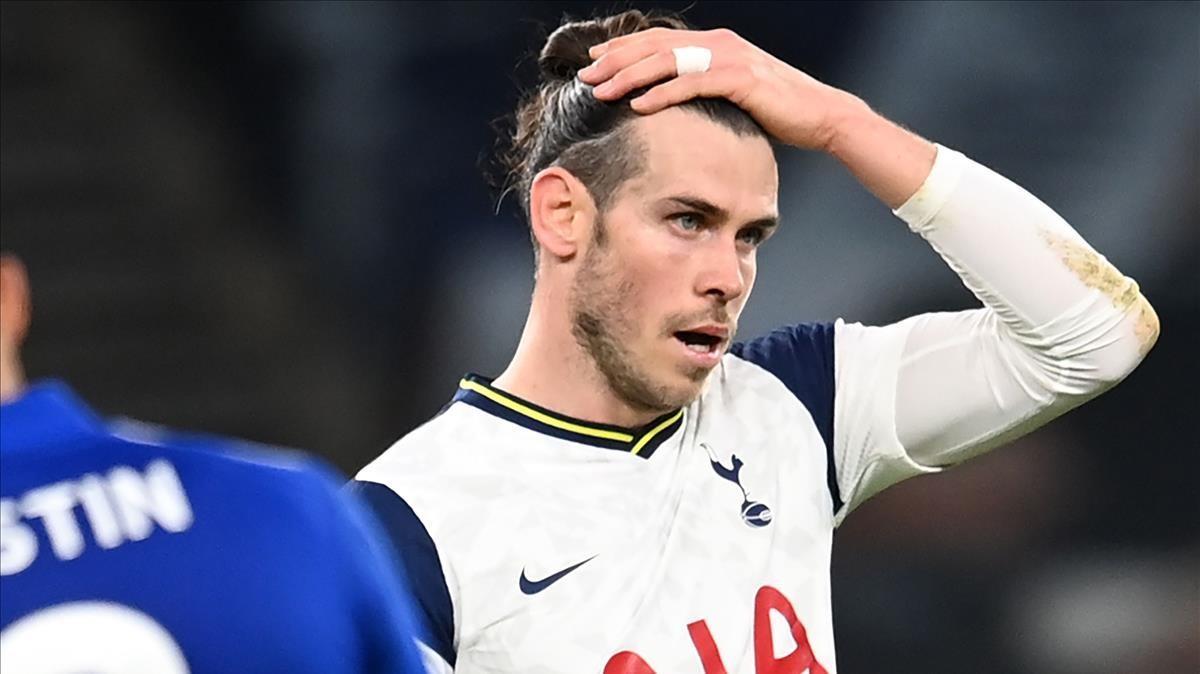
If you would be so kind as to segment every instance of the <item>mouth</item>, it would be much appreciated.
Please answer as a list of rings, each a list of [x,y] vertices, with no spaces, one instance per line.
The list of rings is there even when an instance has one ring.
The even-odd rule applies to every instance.
[[[725,327],[711,326],[701,326],[679,331],[673,333],[674,338],[689,352],[694,355],[705,364],[714,364],[719,358],[728,339],[729,331]]]

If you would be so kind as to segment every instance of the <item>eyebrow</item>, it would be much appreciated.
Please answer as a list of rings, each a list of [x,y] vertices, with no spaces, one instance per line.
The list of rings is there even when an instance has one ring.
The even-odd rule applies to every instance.
[[[715,220],[729,220],[729,214],[725,209],[702,198],[689,195],[673,195],[664,200],[695,211]],[[743,225],[743,227],[760,227],[764,229],[774,229],[778,227],[779,221],[777,216],[772,215],[754,220]]]

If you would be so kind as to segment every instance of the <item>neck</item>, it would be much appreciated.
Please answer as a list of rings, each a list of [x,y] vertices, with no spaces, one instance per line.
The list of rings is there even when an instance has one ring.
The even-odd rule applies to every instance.
[[[16,358],[6,357],[0,358],[0,403],[8,403],[20,396],[25,388],[25,378],[19,362]]]
[[[555,292],[542,288],[536,288],[530,312],[514,357],[506,369],[492,382],[499,389],[561,414],[597,423],[628,427],[639,427],[660,416],[659,412],[635,409],[616,395],[592,359],[576,341],[572,333],[569,310],[547,310],[547,307],[567,307],[566,297],[555,297]]]

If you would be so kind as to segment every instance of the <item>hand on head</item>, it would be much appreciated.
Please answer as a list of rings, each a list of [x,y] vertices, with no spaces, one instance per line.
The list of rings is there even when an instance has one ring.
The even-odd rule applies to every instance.
[[[578,72],[579,80],[595,87],[594,94],[600,100],[615,101],[639,89],[648,89],[629,103],[640,114],[649,114],[697,98],[726,98],[750,114],[771,136],[784,143],[804,149],[828,150],[837,123],[852,111],[864,109],[866,105],[852,95],[820,82],[727,29],[703,31],[657,27],[614,38],[590,48],[589,55],[595,62]]]

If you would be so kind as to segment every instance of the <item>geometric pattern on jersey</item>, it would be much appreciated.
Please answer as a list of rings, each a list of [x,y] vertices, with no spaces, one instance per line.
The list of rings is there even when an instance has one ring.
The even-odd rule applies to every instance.
[[[840,511],[844,504],[840,493],[833,454],[833,430],[835,391],[834,325],[830,323],[808,323],[780,328],[759,339],[732,345],[730,351],[733,355],[761,366],[779,378],[809,411],[824,441],[827,455],[827,484],[835,512]]]
[[[153,672],[160,674],[219,672],[423,672],[415,639],[415,614],[395,575],[399,564],[380,545],[383,535],[365,510],[339,489],[337,476],[321,462],[295,454],[253,449],[244,444],[126,424],[118,435],[60,383],[34,385],[18,399],[0,406],[0,588],[0,671],[15,671]]]
[[[835,364],[833,324],[804,324],[735,347],[723,357],[696,401],[639,429],[620,429],[565,417],[498,390],[482,377],[467,376],[453,401],[439,415],[400,440],[357,475],[359,487],[382,520],[412,576],[420,607],[433,629],[427,646],[458,672],[640,672],[702,671],[753,672],[759,664],[789,658],[815,672],[835,672],[828,564],[836,513],[843,506],[833,459]],[[588,431],[612,431],[624,435],[616,447]]]

